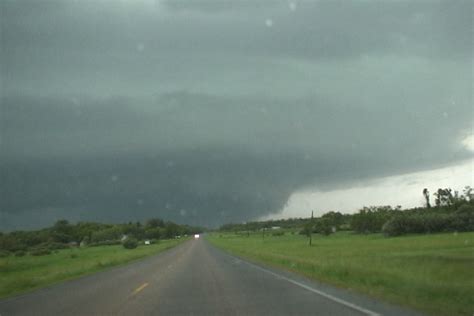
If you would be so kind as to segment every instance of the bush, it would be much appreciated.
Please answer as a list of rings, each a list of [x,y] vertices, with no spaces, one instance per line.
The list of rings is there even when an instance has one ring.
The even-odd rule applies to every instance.
[[[19,250],[24,250],[26,249],[26,245],[13,235],[9,234],[10,235],[5,235],[0,237],[0,250],[8,251],[9,252],[13,252]]]
[[[373,233],[382,231],[383,225],[391,218],[395,215],[399,213],[399,209],[393,209],[389,206],[380,206],[376,207],[365,207],[359,211],[359,213],[353,215],[351,221],[350,225],[353,230],[359,233]]]
[[[115,227],[112,227],[96,231],[92,233],[92,237],[90,241],[95,243],[113,240],[119,240],[123,234],[123,228],[118,226],[113,226]]]
[[[430,233],[454,231],[474,231],[474,214],[472,213],[463,212],[454,214],[442,213],[435,213],[405,214],[396,216],[387,221],[383,226],[382,231],[387,236],[398,236],[411,233]]]
[[[463,204],[454,212],[457,214],[474,214],[474,205],[467,204]]]
[[[16,258],[17,257],[23,257],[26,253],[25,251],[21,250],[17,251],[15,253]]]
[[[9,256],[10,254],[10,252],[5,250],[0,250],[0,258],[4,258]]]
[[[138,241],[134,238],[127,238],[123,243],[123,247],[127,249],[133,249],[137,247],[138,245]]]
[[[316,221],[315,230],[316,232],[326,236],[330,235],[333,231],[333,227],[335,230],[335,226],[333,226],[332,221],[327,218],[322,217]]]
[[[40,256],[47,255],[51,254],[51,250],[43,248],[38,248],[40,249],[35,249],[30,252],[31,255],[34,256]]]
[[[450,222],[450,227],[448,228],[452,231],[474,231],[474,213],[462,213],[458,214],[454,214]]]
[[[309,237],[312,232],[312,226],[308,225],[305,225],[299,232],[300,235],[304,235],[308,237]]]

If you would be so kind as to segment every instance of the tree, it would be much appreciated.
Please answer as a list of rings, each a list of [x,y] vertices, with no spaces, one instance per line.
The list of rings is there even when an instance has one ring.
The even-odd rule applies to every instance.
[[[365,207],[358,212],[358,213],[353,215],[351,221],[351,228],[355,231],[359,233],[367,233],[380,232],[384,223],[394,215],[400,212],[399,208],[394,209],[390,206],[373,206],[371,207]]]
[[[437,207],[446,206],[451,206],[454,202],[455,199],[452,193],[452,189],[448,188],[444,189],[439,188],[434,194],[436,196],[435,203]]]
[[[117,225],[94,232],[93,231],[91,238],[93,239],[90,241],[95,242],[110,241],[119,240],[122,236],[123,232],[121,228]]]
[[[342,224],[343,226],[344,222],[344,217],[340,212],[336,212],[332,211],[322,215],[321,219],[325,219],[324,220],[327,224],[331,226],[331,231],[333,226],[335,229],[339,229]]]
[[[474,199],[474,189],[469,186],[465,186],[463,191],[464,195],[464,198],[469,201],[473,201]]]
[[[146,238],[153,239],[159,239],[161,236],[161,229],[157,227],[153,228],[148,228],[145,232],[145,234]]]
[[[321,218],[317,220],[315,226],[315,230],[319,233],[327,236],[331,234],[336,226],[331,222],[330,218],[326,217],[321,217]]]
[[[123,243],[123,247],[127,249],[132,249],[137,248],[138,244],[138,241],[134,238],[127,238]]]
[[[147,221],[145,226],[147,227],[145,228],[153,228],[164,227],[165,225],[165,224],[163,220],[159,218],[152,218]]]
[[[74,239],[73,232],[73,226],[66,220],[59,220],[53,225],[51,235],[53,239],[55,242],[66,243],[71,241]]]
[[[309,237],[310,237],[311,232],[313,228],[313,226],[311,222],[307,222],[300,231],[299,234]]]
[[[423,194],[426,201],[426,207],[429,208],[431,207],[430,201],[430,197],[429,192],[427,188],[424,188],[423,190]]]
[[[172,222],[168,222],[165,224],[164,233],[164,237],[167,239],[173,238],[179,235],[179,226],[176,224]]]

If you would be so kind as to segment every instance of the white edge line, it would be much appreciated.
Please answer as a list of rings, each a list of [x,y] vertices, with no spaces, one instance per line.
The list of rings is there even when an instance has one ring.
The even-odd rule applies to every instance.
[[[381,316],[381,314],[375,312],[364,308],[329,294],[321,291],[309,286],[274,272],[249,262],[245,260],[241,260],[251,266],[276,277],[284,280],[295,285],[317,294],[342,305],[346,306],[369,316]]]

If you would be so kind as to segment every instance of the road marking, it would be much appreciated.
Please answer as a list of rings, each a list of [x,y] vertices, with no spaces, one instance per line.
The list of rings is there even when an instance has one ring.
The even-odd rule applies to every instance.
[[[145,283],[143,284],[137,288],[132,292],[132,296],[137,294],[150,284],[147,283]]]
[[[288,282],[314,293],[352,309],[360,312],[369,316],[380,316],[380,314],[370,310],[364,308],[329,294],[289,278],[274,272],[266,269],[254,264],[247,261],[242,261],[255,268],[272,275],[278,278],[278,279],[282,279]]]

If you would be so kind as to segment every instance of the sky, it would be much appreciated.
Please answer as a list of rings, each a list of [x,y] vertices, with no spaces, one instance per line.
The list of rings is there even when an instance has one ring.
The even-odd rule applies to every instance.
[[[458,190],[474,183],[472,173],[474,152],[473,129],[473,1],[334,0],[280,1],[155,0],[87,1],[61,0],[8,0],[0,2],[0,68],[1,72],[0,143],[0,230],[27,229],[48,226],[56,220],[119,222],[159,217],[176,222],[215,227],[224,223],[308,215],[312,209],[321,214],[330,210],[352,212],[365,205],[401,205],[408,208],[421,205],[423,187],[433,192],[439,187],[449,186]]]

